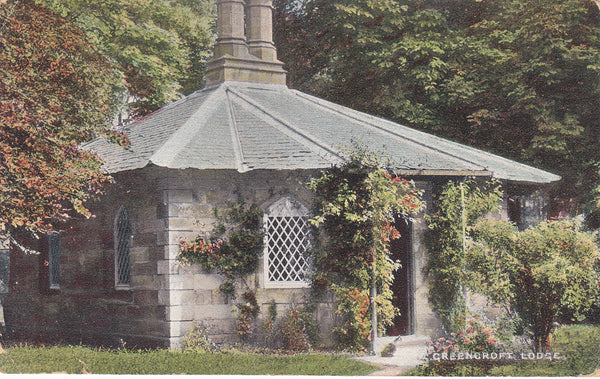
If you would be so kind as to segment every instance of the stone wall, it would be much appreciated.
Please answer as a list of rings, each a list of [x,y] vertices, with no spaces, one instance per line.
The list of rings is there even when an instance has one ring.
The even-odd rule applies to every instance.
[[[414,288],[413,309],[413,325],[414,334],[422,336],[430,336],[439,334],[441,330],[441,323],[429,304],[428,295],[429,288],[424,271],[427,261],[427,248],[425,244],[425,235],[428,229],[423,215],[432,210],[432,193],[433,187],[430,182],[418,181],[414,183],[418,189],[422,191],[425,209],[413,220],[411,241],[412,239],[413,269],[413,280],[412,287]]]
[[[153,174],[146,171],[137,175],[122,173],[115,176],[115,183],[109,186],[101,201],[89,207],[95,216],[88,220],[80,220],[66,225],[60,239],[61,246],[60,263],[60,289],[50,289],[48,281],[47,253],[45,237],[28,243],[41,254],[27,255],[15,249],[11,250],[9,292],[5,302],[5,314],[7,331],[10,336],[36,339],[44,341],[117,345],[124,343],[128,346],[168,346],[168,329],[165,320],[165,307],[159,303],[159,288],[166,286],[157,272],[157,256],[160,252],[155,244],[165,225],[160,213],[162,207],[162,192]],[[131,255],[131,287],[126,290],[115,290],[114,259],[114,220],[121,205],[126,206],[130,214],[133,232]]]
[[[168,228],[160,242],[164,248],[164,258],[158,266],[166,272],[171,291],[161,292],[161,298],[167,305],[167,320],[171,327],[171,347],[179,347],[183,336],[188,333],[193,324],[199,322],[206,328],[212,343],[232,343],[238,340],[235,330],[236,320],[231,310],[236,300],[226,298],[219,289],[223,279],[220,275],[203,272],[197,265],[185,266],[177,261],[180,241],[189,241],[198,236],[209,237],[216,225],[215,209],[223,211],[242,198],[248,204],[254,204],[264,211],[272,204],[283,197],[293,198],[309,209],[312,205],[312,193],[303,186],[311,172],[270,171],[253,171],[241,174],[234,171],[212,170],[171,171],[165,183],[164,197]],[[261,259],[256,273],[248,277],[237,293],[243,292],[245,286],[255,291],[261,311],[256,325],[260,325],[272,299],[276,301],[279,316],[284,315],[290,306],[302,307],[308,300],[309,288],[265,288],[263,275],[264,269]],[[319,306],[316,315],[323,332],[323,344],[331,344],[331,339],[327,331],[331,330],[333,319],[332,304],[324,303]],[[260,343],[261,336],[255,335],[255,342]]]
[[[152,167],[134,172],[118,174],[102,200],[90,208],[96,217],[68,224],[61,238],[61,287],[55,290],[48,287],[43,241],[37,241],[41,255],[25,255],[16,251],[11,252],[10,288],[6,301],[6,321],[9,334],[46,340],[118,345],[123,341],[128,346],[156,346],[179,348],[184,337],[195,323],[201,323],[213,343],[232,343],[238,340],[235,330],[236,321],[232,309],[236,300],[227,298],[218,288],[223,281],[222,275],[206,272],[196,265],[182,265],[177,259],[181,241],[189,241],[199,236],[209,237],[216,226],[215,209],[223,211],[242,198],[248,204],[255,204],[264,210],[283,197],[292,198],[311,210],[314,195],[303,186],[313,172],[268,171],[258,170],[242,174],[232,170],[173,170]],[[422,217],[417,217],[412,228],[414,267],[412,286],[415,290],[412,319],[414,333],[422,335],[432,334],[440,327],[427,301],[427,287],[422,271],[425,261],[425,248],[422,242],[426,227]],[[261,308],[252,341],[259,344],[264,341],[260,326],[273,299],[277,305],[278,317],[283,317],[291,306],[300,308],[309,303],[310,288],[265,288],[263,263],[260,259],[260,266],[256,273],[247,277],[243,286],[254,290]],[[130,289],[115,290],[114,273],[114,225],[117,212],[121,206],[127,207],[131,219],[133,232],[131,255],[132,276]],[[328,346],[333,344],[331,330],[335,322],[333,297],[329,295],[316,308],[315,317],[321,332],[321,345]],[[430,183],[419,182],[418,187],[425,190],[427,203],[430,199]]]
[[[313,194],[302,185],[315,172],[253,171],[243,174],[232,171],[171,171],[163,185],[168,229],[159,244],[164,244],[165,257],[159,265],[168,275],[171,291],[162,293],[161,298],[168,304],[167,319],[171,327],[171,347],[179,347],[183,336],[188,332],[193,324],[200,321],[207,331],[211,340],[217,343],[235,343],[238,337],[235,333],[235,318],[231,310],[236,300],[225,298],[218,288],[223,281],[219,275],[206,273],[196,266],[183,266],[177,260],[180,240],[189,241],[200,235],[208,237],[216,225],[215,209],[225,209],[241,198],[248,204],[256,204],[263,212],[272,204],[283,197],[291,197],[310,209],[313,201]],[[426,249],[422,241],[427,227],[421,214],[414,221],[412,231],[414,261],[412,286],[415,290],[413,313],[413,331],[422,336],[438,332],[440,323],[428,304],[427,285],[422,271],[425,261]],[[248,277],[245,284],[256,293],[261,309],[257,325],[261,325],[271,299],[277,303],[278,316],[283,316],[291,306],[300,307],[308,305],[310,288],[265,288],[263,260],[260,264],[257,273]],[[330,295],[317,308],[315,315],[320,328],[322,345],[330,347],[333,343],[331,330],[335,323],[334,314],[335,307],[334,298]],[[431,189],[428,182],[418,182],[417,186],[425,192],[426,202],[431,202]],[[255,342],[261,343],[260,327],[256,329]]]

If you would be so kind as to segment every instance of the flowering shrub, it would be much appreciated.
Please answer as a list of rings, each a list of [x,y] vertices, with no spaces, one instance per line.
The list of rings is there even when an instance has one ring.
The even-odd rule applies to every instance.
[[[235,296],[235,279],[242,279],[247,275],[255,272],[258,267],[258,258],[262,251],[263,243],[263,235],[260,230],[262,213],[255,205],[248,206],[241,202],[227,210],[226,217],[220,218],[221,224],[213,231],[214,239],[206,239],[200,236],[190,242],[181,241],[179,259],[182,264],[199,264],[204,270],[220,272],[225,278],[225,282],[220,286],[220,290],[227,295]],[[254,293],[249,290],[242,294],[241,301],[232,308],[237,317],[236,333],[243,339],[251,332],[253,322],[260,310]]]
[[[310,320],[306,320],[308,314],[295,308],[291,308],[285,318],[281,330],[281,337],[284,349],[294,351],[306,351],[312,348],[308,334],[308,330],[310,327]]]
[[[421,367],[421,372],[417,375],[438,376],[446,376],[450,375],[465,376],[483,376],[491,366],[498,364],[498,361],[474,360],[468,360],[468,364],[464,364],[465,360],[456,360],[449,358],[463,352],[475,353],[486,352],[493,352],[497,350],[497,346],[490,338],[489,342],[487,337],[494,336],[490,329],[480,328],[481,324],[477,322],[473,325],[469,326],[469,319],[467,319],[467,327],[457,333],[451,333],[450,336],[440,338],[434,341],[429,341],[427,354],[428,364]],[[448,358],[439,359],[445,356]],[[487,336],[484,340],[482,336]]]
[[[470,352],[492,352],[497,351],[500,346],[496,334],[496,326],[487,318],[478,314],[467,315],[464,329],[458,332],[455,337],[460,348],[462,350]]]
[[[427,346],[428,344],[427,357],[429,359],[433,359],[441,353],[448,353],[459,351],[459,347],[453,335],[449,337],[442,337],[434,341],[428,341]]]
[[[211,241],[200,237],[191,242],[180,241],[180,253],[179,258],[182,263],[197,263],[201,265],[203,269],[210,270],[216,270],[223,274],[227,279],[231,279],[251,273],[255,271],[258,265],[258,256],[262,248],[263,239],[261,234],[243,230],[231,232],[228,241],[219,240],[215,241]]]
[[[218,250],[219,250],[223,243],[223,241],[219,240],[215,242],[208,241],[198,236],[194,241],[190,242],[180,241],[180,254],[179,259],[181,263],[188,264],[197,263],[207,270],[211,270],[220,267],[224,267],[224,271],[228,265],[223,261],[222,256]]]
[[[433,359],[439,353],[450,353],[459,351],[468,352],[495,352],[503,347],[497,336],[497,329],[496,325],[484,316],[474,313],[467,315],[464,328],[457,333],[452,333],[448,336],[440,338],[434,341],[429,341],[427,355],[429,359]]]

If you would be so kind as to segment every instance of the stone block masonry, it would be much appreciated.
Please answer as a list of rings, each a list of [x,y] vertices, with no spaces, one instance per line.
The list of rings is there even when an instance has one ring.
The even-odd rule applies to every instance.
[[[162,204],[162,193],[156,173],[143,172],[141,176],[128,173],[115,175],[115,183],[106,188],[102,200],[88,205],[94,214],[93,218],[70,223],[65,226],[60,238],[60,288],[50,289],[45,274],[46,248],[44,239],[30,241],[33,248],[40,251],[41,255],[27,255],[15,250],[11,251],[9,292],[5,303],[7,335],[51,342],[91,343],[95,345],[132,346],[169,346],[170,329],[165,320],[165,305],[159,302],[159,289],[165,286],[159,273],[157,242],[164,230],[164,221],[159,217]],[[117,212],[121,206],[126,207],[130,216],[132,231],[130,254],[131,283],[128,288],[115,289],[114,225]]]
[[[239,341],[235,332],[236,320],[232,310],[237,300],[224,295],[219,289],[224,277],[216,273],[206,272],[196,265],[184,265],[177,260],[181,241],[189,241],[199,236],[210,237],[218,221],[215,212],[223,212],[238,201],[256,205],[264,211],[283,197],[291,198],[311,210],[314,196],[304,185],[311,175],[319,175],[316,171],[257,170],[241,174],[233,170],[177,170],[149,167],[144,169],[116,174],[114,184],[107,188],[101,201],[89,205],[95,217],[89,220],[78,220],[66,226],[61,236],[60,269],[60,288],[50,289],[47,281],[43,240],[34,241],[42,255],[25,255],[16,251],[11,252],[9,291],[5,304],[7,334],[52,342],[90,343],[100,345],[179,348],[183,338],[194,324],[200,324],[206,329],[209,339],[216,343],[234,343]],[[310,287],[302,286],[295,288],[266,288],[264,260],[259,258],[259,269],[237,285],[237,294],[249,288],[255,292],[261,309],[252,340],[258,343],[265,340],[260,335],[262,323],[272,300],[276,302],[280,318],[292,307],[300,308],[309,304]],[[426,227],[419,218],[413,230],[415,268],[414,279],[414,329],[418,334],[427,333],[436,328],[435,319],[427,302],[426,283],[421,271],[425,255],[421,240]],[[120,207],[126,207],[131,221],[130,258],[130,286],[115,287],[115,218]],[[330,296],[316,306],[315,316],[320,327],[322,346],[333,345],[331,330],[335,323],[335,299]],[[427,182],[418,183],[426,192],[430,191]]]
[[[207,326],[211,338],[216,342],[236,342],[235,318],[231,311],[234,301],[218,291],[223,279],[221,275],[204,272],[197,266],[184,266],[177,260],[180,240],[190,240],[199,235],[209,237],[218,222],[214,211],[226,209],[242,198],[247,204],[256,204],[264,209],[283,196],[291,196],[309,207],[313,196],[302,186],[310,173],[259,171],[243,174],[234,171],[204,170],[167,170],[154,167],[115,175],[115,183],[108,187],[102,200],[89,206],[96,217],[67,224],[61,236],[60,269],[60,288],[51,290],[43,279],[45,270],[43,255],[27,256],[15,251],[11,252],[11,278],[6,303],[6,321],[8,334],[47,341],[82,342],[110,345],[178,347],[193,324],[200,322]],[[126,207],[131,221],[130,270],[130,286],[115,288],[115,218],[120,207]],[[307,293],[307,289],[258,289],[262,272],[258,272],[246,281],[258,294],[262,303],[275,299],[284,306],[292,301],[300,303]],[[44,244],[41,239],[34,248],[44,251]]]
[[[168,298],[168,321],[175,326],[171,328],[171,343],[173,348],[179,346],[182,338],[188,333],[193,323],[200,323],[205,327],[212,341],[220,343],[234,343],[239,340],[235,332],[236,319],[231,310],[237,300],[226,297],[218,288],[223,282],[223,277],[217,274],[204,272],[196,265],[187,266],[183,265],[177,260],[180,240],[190,241],[198,236],[210,237],[218,221],[214,213],[222,213],[241,199],[248,205],[254,204],[260,207],[263,211],[283,196],[290,196],[309,207],[312,205],[312,193],[302,186],[311,173],[307,172],[265,171],[254,171],[243,174],[233,171],[201,170],[171,171],[163,197],[166,202],[167,229],[158,244],[164,244],[167,260],[159,263],[160,273],[168,276],[169,290],[161,292],[161,302],[166,303]],[[246,284],[255,292],[260,303],[268,303],[274,298],[284,309],[293,303],[300,304],[308,298],[307,288],[285,289],[266,289],[261,286],[263,272],[262,264],[258,271],[246,279]],[[245,286],[240,284],[237,293],[245,291]]]
[[[414,334],[424,336],[437,335],[441,329],[441,324],[439,319],[432,310],[428,300],[428,283],[425,274],[423,270],[426,264],[427,258],[427,249],[424,243],[427,230],[427,225],[423,217],[421,216],[415,218],[412,224],[412,234],[411,238],[412,244],[413,271],[412,273],[413,303],[411,319],[412,319],[412,329]],[[421,213],[424,214],[431,210],[426,208],[433,202],[432,195],[432,183],[425,181],[417,181],[415,184],[417,189],[421,190],[426,209]]]

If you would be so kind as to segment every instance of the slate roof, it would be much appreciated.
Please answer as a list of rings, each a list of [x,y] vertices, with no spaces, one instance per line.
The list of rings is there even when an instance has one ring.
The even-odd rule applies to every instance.
[[[352,141],[390,157],[402,175],[447,175],[454,176],[477,175],[530,183],[547,183],[559,180],[559,176],[461,144],[418,131],[399,124],[359,112],[280,85],[248,84],[227,82],[191,94],[128,126],[126,132],[131,142],[128,150],[101,138],[86,144],[85,148],[95,152],[103,159],[105,169],[111,173],[142,168],[150,164],[175,169],[233,169],[243,172],[259,169],[316,169],[329,167],[343,160],[343,152],[350,147]]]

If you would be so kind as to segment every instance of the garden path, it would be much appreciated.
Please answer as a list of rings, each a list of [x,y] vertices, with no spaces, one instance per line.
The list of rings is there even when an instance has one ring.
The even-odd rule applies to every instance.
[[[376,356],[364,356],[356,357],[356,359],[379,366],[381,366],[381,370],[372,373],[371,376],[394,376],[399,375],[425,362],[427,351],[426,343],[430,338],[423,336],[416,336],[391,337],[382,337],[377,340],[375,346]],[[381,357],[379,353],[388,343],[394,343],[396,346],[396,351],[392,357]]]

